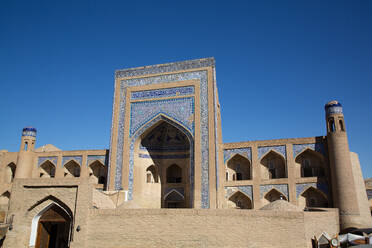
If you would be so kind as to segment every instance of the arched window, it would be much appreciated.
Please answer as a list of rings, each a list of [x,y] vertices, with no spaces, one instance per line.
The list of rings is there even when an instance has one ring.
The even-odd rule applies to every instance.
[[[286,168],[285,161],[283,157],[277,153],[273,151],[271,151],[265,155],[261,160],[261,178],[264,179],[270,179],[285,178],[286,176]]]
[[[146,182],[149,183],[158,183],[158,175],[156,167],[153,165],[149,166],[146,170]]]
[[[339,119],[339,123],[340,129],[341,131],[345,131],[344,124],[342,119]]]
[[[178,165],[174,164],[167,168],[167,183],[181,183],[182,181],[182,170]]]
[[[40,177],[45,178],[54,178],[55,176],[55,165],[51,162],[48,160],[41,165],[40,166]]]
[[[239,154],[235,154],[232,158],[228,160],[227,165],[227,171],[232,175],[232,180],[251,180],[251,164],[249,160]]]
[[[226,181],[229,181],[229,174],[230,173],[226,172]]]
[[[8,164],[5,169],[4,177],[5,177],[4,179],[5,183],[12,183],[14,178],[16,169],[16,165],[12,162]]]
[[[229,208],[244,209],[252,209],[252,203],[249,197],[239,191],[238,191],[233,194],[233,195],[229,197],[229,201],[228,204]]]
[[[329,128],[330,132],[334,132],[335,130],[335,125],[334,120],[335,119],[331,118],[329,120]]]
[[[95,161],[89,165],[89,179],[91,183],[98,184],[104,184],[106,183],[106,179],[107,171],[105,166],[98,160]]]
[[[274,189],[271,189],[265,196],[265,198],[268,202],[272,202],[280,199],[287,200],[286,196],[285,196],[280,192],[277,190],[273,188]]]
[[[10,197],[10,192],[8,191],[4,192],[0,197],[0,205],[7,205],[9,201]]]
[[[301,165],[301,177],[324,177],[325,175],[324,169],[323,165],[322,160],[318,154],[314,151],[307,149],[299,155],[297,157],[295,161]]]
[[[325,194],[319,190],[313,187],[310,187],[300,195],[299,200],[299,205],[303,207],[324,207],[324,208],[328,207],[328,202],[327,198]]]
[[[28,149],[28,142],[25,142],[24,151],[27,151]]]
[[[80,177],[80,165],[75,162],[76,161],[71,160],[66,164],[64,165],[65,169],[64,176],[67,177]]]

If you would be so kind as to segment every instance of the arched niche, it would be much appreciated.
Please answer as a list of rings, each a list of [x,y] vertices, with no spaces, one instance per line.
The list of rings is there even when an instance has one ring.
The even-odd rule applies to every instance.
[[[182,183],[182,168],[176,164],[172,164],[167,168],[166,173],[167,183]]]
[[[63,204],[62,205],[57,202],[49,201],[51,202],[47,205],[33,217],[31,225],[31,229],[30,240],[29,246],[34,246],[35,248],[50,247],[68,248],[71,240],[73,217],[71,210]]]
[[[106,184],[107,173],[107,169],[100,160],[95,160],[95,161],[89,164],[89,179],[91,183],[96,184]]]
[[[320,190],[313,187],[310,187],[307,189],[302,193],[300,195],[298,199],[298,205],[302,207],[320,207],[324,208],[328,207],[328,200],[326,195],[321,191]]]
[[[47,160],[41,164],[39,168],[39,177],[42,178],[54,178],[55,176],[56,166],[49,160]]]
[[[12,183],[15,175],[16,167],[15,163],[12,162],[10,163],[5,167],[4,176],[4,182],[7,183]]]
[[[228,181],[251,180],[251,164],[249,160],[239,154],[237,154],[230,158],[227,162],[227,172],[226,179],[228,179]]]
[[[131,199],[131,180],[133,183],[133,191],[136,195],[132,198],[136,198],[147,208],[160,208],[175,207],[166,201],[164,196],[170,190],[177,187],[185,198],[182,207],[193,207],[193,184],[194,166],[191,153],[193,153],[193,138],[190,132],[177,122],[164,116],[160,115],[153,120],[159,119],[151,125],[145,124],[132,139],[134,146],[132,169],[130,164],[130,170],[134,170],[132,174],[133,179],[129,178],[129,189],[128,198]],[[143,182],[151,180],[157,173],[159,184],[153,184],[147,183],[143,186]],[[148,168],[152,165],[156,166],[152,173]]]
[[[286,168],[286,163],[284,157],[280,154],[272,150],[271,149],[261,160],[261,179],[265,180],[281,178],[285,178],[287,177]]]
[[[75,161],[73,160],[71,160],[65,164],[64,167],[64,177],[80,177],[81,169],[80,170],[80,165]]]
[[[2,195],[1,193],[0,200],[0,205],[7,205],[9,202],[10,197],[10,193],[9,191],[5,191]]]
[[[159,183],[160,180],[159,179],[158,171],[157,166],[153,165],[149,165],[151,166],[147,167],[146,172],[146,182],[149,183]]]
[[[325,172],[324,159],[322,155],[317,152],[314,151],[309,149],[307,149],[302,152],[296,157],[295,161],[297,165],[297,173],[299,177],[323,177],[325,176]]]
[[[251,199],[246,195],[243,193],[239,191],[237,191],[229,197],[228,202],[228,206],[229,208],[242,209],[251,209],[253,208]]]
[[[181,193],[176,190],[172,190],[164,196],[164,201],[166,209],[167,208],[184,208],[185,206],[185,198]]]
[[[286,196],[282,193],[276,189],[274,188],[273,188],[268,192],[267,192],[262,200],[263,200],[263,205],[265,205],[269,203],[280,199],[287,200],[288,200]]]

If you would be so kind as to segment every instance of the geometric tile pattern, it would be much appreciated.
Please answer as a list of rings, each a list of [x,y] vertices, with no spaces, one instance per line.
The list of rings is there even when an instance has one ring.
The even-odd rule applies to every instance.
[[[325,182],[319,182],[317,183],[306,183],[296,184],[296,195],[297,199],[299,196],[300,195],[309,188],[312,187],[321,191],[326,195],[329,197],[329,188],[327,183]]]
[[[186,87],[181,87],[169,88],[161,89],[149,90],[143,91],[131,92],[131,100],[141,100],[155,98],[169,97],[176,96],[183,96],[190,95],[194,94],[194,86],[184,86]]]
[[[225,198],[228,199],[232,196],[235,192],[240,191],[242,192],[249,197],[251,201],[253,200],[252,187],[251,185],[247,185],[243,186],[235,186],[229,187],[231,186],[225,187]]]
[[[190,157],[190,155],[188,154],[169,154],[165,155],[159,154],[155,154],[151,155],[147,154],[141,154],[140,152],[139,157],[139,158],[143,158],[160,159],[185,159]]]
[[[318,152],[324,155],[326,155],[323,143],[311,143],[309,144],[294,144],[293,147],[293,156],[294,158],[299,154],[306,149],[310,149],[314,151]]]
[[[249,147],[245,147],[247,148],[240,148],[230,149],[226,149],[223,151],[224,159],[224,163],[232,157],[237,154],[241,155],[246,158],[250,160],[251,162],[251,148]]]
[[[286,196],[287,200],[289,200],[288,188],[288,184],[272,184],[268,185],[260,185],[260,195],[261,199],[262,199],[264,195],[272,189],[274,188],[275,189],[280,192],[284,195]]]
[[[104,155],[88,155],[87,158],[87,166],[88,166],[93,162],[97,160],[101,162],[104,165],[106,165],[106,156]]]
[[[56,156],[49,156],[45,157],[38,157],[38,167],[44,162],[47,160],[48,160],[54,164],[54,165],[58,165],[57,164],[58,157]]]
[[[200,109],[198,109],[200,116],[201,155],[202,159],[201,164],[201,208],[209,208],[209,142],[208,119],[208,78],[206,70],[199,70],[197,71],[193,71],[146,77],[126,79],[121,80],[120,87],[119,111],[118,134],[116,153],[116,167],[114,184],[116,189],[120,189],[122,186],[122,175],[123,153],[124,149],[133,149],[132,145],[127,148],[124,147],[124,132],[126,97],[127,87],[135,86],[152,85],[163,83],[191,80],[198,80],[200,83]],[[173,72],[179,70],[184,70],[214,65],[214,59],[205,59],[201,60],[189,61],[184,62],[133,69],[117,71],[116,76],[118,78],[136,76],[168,72]]]
[[[160,114],[164,114],[172,118],[180,123],[186,127],[192,133],[194,133],[194,123],[193,119],[194,111],[194,97],[188,97],[186,98],[164,99],[165,100],[147,101],[137,102],[131,103],[130,134],[131,138],[135,132],[147,122],[152,119],[156,116]]]
[[[76,162],[81,166],[82,160],[82,156],[63,156],[62,159],[62,166],[64,166],[68,161],[73,160]]]
[[[281,153],[286,160],[286,147],[285,145],[281,145],[279,146],[268,146],[258,147],[258,159],[262,159],[260,158],[268,152],[268,151],[272,150],[278,152],[280,155]]]

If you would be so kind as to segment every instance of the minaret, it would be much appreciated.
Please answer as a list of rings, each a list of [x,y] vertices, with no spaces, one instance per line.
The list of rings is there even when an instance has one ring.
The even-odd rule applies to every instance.
[[[36,139],[36,129],[32,127],[25,127],[24,129],[23,127],[21,142],[20,150],[18,154],[17,162],[17,166],[15,176],[15,178],[31,178],[32,174],[33,163],[34,155],[34,150]]]
[[[356,168],[353,168],[351,160],[346,130],[342,108],[342,105],[337,101],[330,101],[325,105],[327,129],[327,139],[331,172],[332,188],[334,207],[339,208],[340,224],[342,230],[349,227],[358,227],[362,226],[361,210],[360,206],[362,203],[360,198],[358,195],[356,186],[359,185],[357,180],[364,180],[356,176]]]

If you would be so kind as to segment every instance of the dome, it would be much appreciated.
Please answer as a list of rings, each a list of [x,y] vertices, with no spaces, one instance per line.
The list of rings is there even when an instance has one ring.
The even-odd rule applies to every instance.
[[[36,137],[37,130],[35,129],[37,128],[31,127],[30,126],[28,127],[23,128],[22,132],[22,136],[31,136]]]
[[[325,108],[334,107],[339,106],[337,107],[342,107],[342,106],[337,100],[333,100],[329,102],[325,105]]]
[[[328,115],[329,114],[342,114],[342,106],[338,101],[334,100],[333,100],[329,102],[325,105],[326,114]]]
[[[299,207],[292,204],[285,200],[280,199],[275,201],[274,201],[266,205],[259,209],[262,210],[280,211],[295,211],[299,212],[304,210],[303,209]]]

